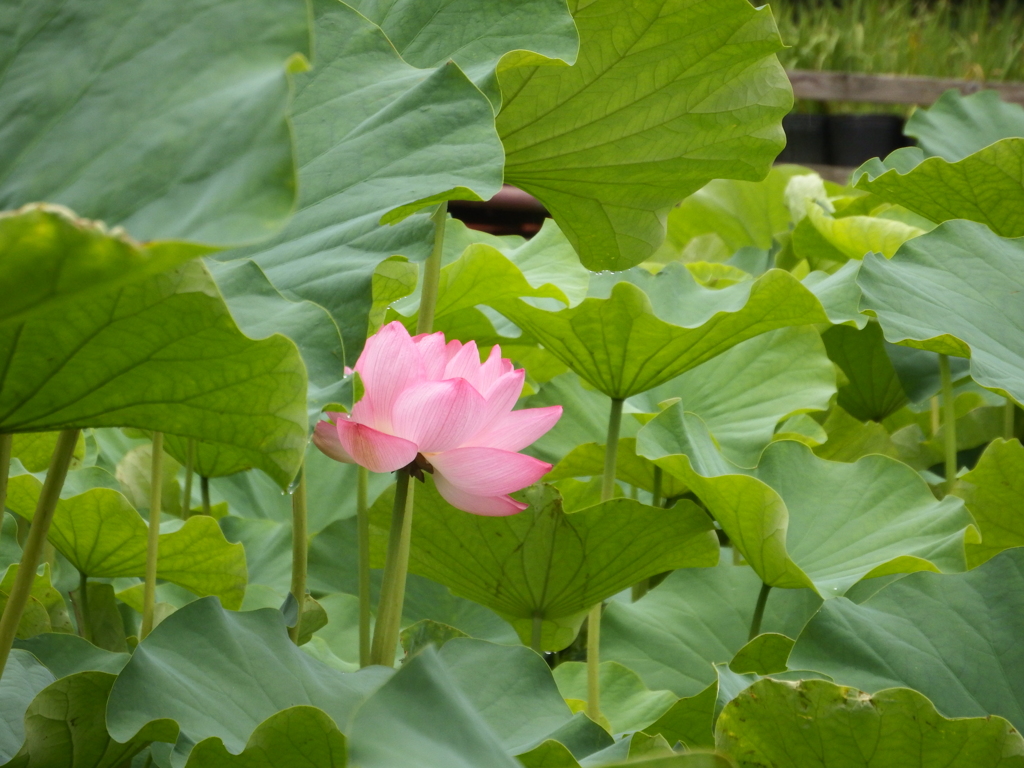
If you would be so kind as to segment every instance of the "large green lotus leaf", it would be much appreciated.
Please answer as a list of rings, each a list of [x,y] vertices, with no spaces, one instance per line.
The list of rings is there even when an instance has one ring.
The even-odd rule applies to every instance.
[[[1017,639],[1024,630],[1024,550],[1014,549],[1000,554],[971,572],[956,575],[912,574],[887,586],[860,604],[845,600],[829,601],[804,629],[791,654],[790,665],[820,671],[840,682],[871,692],[895,686],[910,687],[928,696],[943,715],[962,718],[994,714],[1006,718],[1018,728],[1024,725],[1024,657]]]
[[[1002,139],[1012,137],[1024,137],[1024,109],[1020,105],[1002,101],[997,91],[985,90],[966,96],[954,88],[945,92],[930,108],[914,110],[903,129],[905,134],[917,139],[918,144],[927,156],[938,156],[950,162],[956,162]]]
[[[650,690],[669,690],[681,697],[694,697],[717,679],[713,664],[729,662],[746,643],[760,587],[759,577],[749,567],[724,565],[716,568],[680,570],[674,573],[636,603],[613,601],[605,608],[602,624],[601,653],[604,660],[616,661],[636,672]],[[772,590],[768,598],[761,630],[795,637],[821,603],[821,598],[810,590]]]
[[[861,259],[866,253],[875,252],[891,257],[903,243],[924,233],[923,229],[895,220],[875,216],[853,215],[837,218],[824,211],[820,205],[812,202],[807,205],[807,221],[842,259]],[[810,262],[814,257],[801,253],[798,248],[798,255],[804,255]],[[794,245],[796,245],[796,232],[794,232]]]
[[[129,450],[117,465],[115,472],[115,480],[131,506],[140,511],[148,511],[151,506],[152,476],[152,443],[144,443]],[[182,491],[177,479],[182,466],[175,459],[164,452],[161,458],[161,511],[173,516],[182,516]],[[62,496],[66,497],[70,495],[62,489]]]
[[[635,672],[614,661],[607,661],[600,664],[600,679],[602,702],[602,715],[608,719],[614,733],[620,733],[641,730],[654,723],[676,703],[679,697],[669,691],[650,691]],[[555,668],[554,676],[560,692],[565,699],[587,700],[587,673],[586,664],[581,662],[565,662]]]
[[[299,202],[294,216],[279,234],[262,244],[221,254],[222,259],[252,257],[286,296],[313,301],[330,311],[342,333],[348,364],[353,364],[365,339],[372,301],[371,278],[378,263],[397,253],[418,261],[430,252],[434,228],[426,213],[413,216],[388,228],[379,226],[382,217],[394,209],[423,201],[439,202],[452,198],[487,199],[501,188],[503,157],[490,102],[454,63],[445,63],[434,69],[420,69],[404,62],[381,29],[351,8],[335,0],[316,0],[313,5],[316,46],[312,71],[295,76],[296,90],[292,107],[299,172]]]
[[[770,249],[775,235],[787,231],[791,222],[791,216],[784,197],[785,189],[791,177],[812,172],[797,165],[782,165],[773,167],[762,181],[739,181],[728,179],[715,179],[688,197],[668,213],[667,236],[663,250],[677,255],[682,253],[692,239],[712,235],[720,240],[729,255],[744,247],[754,247],[765,250]]]
[[[59,312],[6,325],[0,332],[0,362],[7,374],[0,383],[0,430],[7,432],[53,430],[74,427],[129,426],[195,437],[231,446],[286,487],[299,465],[306,442],[306,373],[295,344],[280,335],[257,341],[245,337],[237,328],[202,263],[194,260],[176,269],[101,295],[91,295],[66,303]]]
[[[850,325],[860,328],[864,327],[868,321],[868,317],[860,312],[861,291],[857,283],[857,278],[861,265],[860,260],[849,260],[834,273],[830,274],[823,271],[816,270],[807,275],[802,282],[807,289],[816,296],[831,323]]]
[[[63,302],[91,291],[110,289],[166,271],[209,250],[186,243],[164,242],[139,244],[120,231],[111,232],[101,223],[76,217],[72,212],[61,207],[43,204],[30,204],[17,211],[0,213],[0,250],[5,254],[0,266],[0,282],[5,288],[5,300],[0,312],[0,324],[22,320],[38,312],[56,310]]]
[[[580,56],[573,67],[525,66],[498,72],[504,104],[496,122],[507,154],[505,180],[541,199],[590,269],[623,269],[640,263],[655,251],[664,239],[668,209],[715,178],[762,179],[783,143],[780,121],[792,103],[791,89],[774,54],[783,47],[770,12],[733,0],[709,6],[698,2],[655,0],[599,0],[576,4],[574,16],[580,35]]]
[[[400,765],[416,765],[422,768],[476,768],[483,766],[498,768],[515,768],[519,764],[503,750],[501,743],[464,695],[432,648],[427,648],[408,661],[356,711],[350,725],[350,755],[353,763],[364,768],[389,768]]]
[[[638,435],[638,452],[683,479],[706,506],[766,585],[790,588],[809,587],[826,598],[841,595],[862,578],[924,570],[964,571],[965,567],[964,536],[977,540],[977,533],[961,500],[949,497],[937,502],[925,481],[909,467],[889,457],[870,455],[852,464],[820,460],[805,444],[786,440],[769,444],[755,470],[740,468],[721,455],[704,423],[675,404],[651,421]]]
[[[19,626],[19,637],[25,638],[39,634],[35,631],[28,635],[29,625],[33,621],[32,614],[36,614],[39,606],[44,610],[39,619],[45,619],[45,632],[70,633],[74,631],[64,597],[53,585],[51,578],[51,567],[48,563],[43,566],[42,572],[35,575],[30,592],[30,598],[33,609],[24,616]],[[5,602],[13,588],[19,566],[11,564],[6,570],[0,584],[0,594]]]
[[[745,768],[912,768],[1007,768],[1024,765],[1024,741],[1008,722],[999,717],[950,720],[939,714],[929,700],[917,692],[905,689],[886,690],[869,697],[859,691],[817,679],[792,683],[761,679],[724,708],[716,726],[716,747],[738,761]]]
[[[698,414],[711,431],[724,455],[741,465],[753,466],[764,447],[770,442],[777,425],[784,418],[795,413],[825,410],[836,391],[836,375],[818,333],[811,328],[796,327],[776,330],[747,340],[674,379],[630,400],[630,404],[642,411],[657,413],[659,404],[678,397],[686,411]]]
[[[997,438],[990,443],[973,469],[961,477],[952,492],[964,499],[978,526],[982,542],[967,544],[968,563],[973,567],[987,561],[1004,549],[1024,546],[1024,449],[1018,439],[1008,441]]]
[[[79,571],[92,578],[145,577],[148,525],[122,494],[109,488],[95,488],[81,494],[59,500],[48,535],[55,548]],[[246,583],[245,549],[240,545],[228,543],[214,518],[200,515],[190,518],[175,532],[160,534],[157,569],[158,578],[180,585],[198,595],[217,595],[227,607],[236,609],[241,605]],[[19,475],[10,479],[7,506],[13,512],[31,521],[42,485],[33,475]]]
[[[36,695],[54,681],[54,675],[27,651],[12,649],[2,674],[0,689],[0,761],[7,762],[19,751],[25,739],[24,718],[25,712]]]
[[[252,732],[242,752],[237,754],[230,753],[221,741],[215,737],[206,739],[195,746],[187,763],[187,768],[322,768],[344,768],[348,765],[345,738],[331,718],[324,711],[312,706],[300,705],[285,709],[266,719]]]
[[[814,455],[832,462],[854,462],[868,455],[877,454],[894,458],[907,459],[907,452],[901,452],[886,429],[882,424],[871,421],[862,421],[852,416],[837,404],[831,410],[821,427],[827,437],[826,441],[813,447]],[[931,466],[936,461],[929,461],[926,466]]]
[[[971,358],[971,375],[977,383],[1024,402],[1024,315],[1017,297],[1024,284],[1024,240],[1003,239],[981,224],[954,220],[941,225],[932,232],[904,245],[896,256],[889,260],[873,255],[866,257],[857,280],[863,293],[861,308],[875,312],[888,341],[941,353]]]
[[[829,357],[843,373],[845,380],[838,388],[837,404],[850,415],[862,421],[871,420],[879,421],[899,410],[907,403],[907,397],[897,372],[887,353],[881,328],[878,323],[871,322],[859,330],[850,326],[838,325],[828,329],[821,336]]]
[[[25,741],[18,755],[11,765],[20,768],[49,768],[53,766],[73,766],[77,768],[121,768],[152,741],[173,741],[176,735],[174,726],[166,722],[151,723],[125,743],[117,743],[107,734],[105,713],[109,692],[116,678],[114,674],[96,671],[83,671],[61,678],[44,689],[33,699],[25,714]]]
[[[239,328],[250,338],[263,339],[278,333],[290,338],[298,347],[307,371],[309,387],[307,405],[311,420],[317,420],[324,405],[341,401],[344,372],[344,350],[339,330],[330,315],[324,308],[309,301],[291,301],[280,294],[254,262],[246,260],[228,263],[209,262],[209,268]]]
[[[601,727],[581,714],[574,715],[564,700],[547,664],[537,653],[522,646],[504,646],[468,638],[454,638],[445,643],[437,653],[451,677],[469,701],[475,711],[486,721],[508,753],[518,755],[550,739],[565,745],[576,757],[583,757],[609,745],[612,740]]]
[[[908,169],[900,162],[889,165],[892,155],[884,163],[877,159],[871,160],[858,170],[857,188],[869,191],[886,201],[900,205],[936,223],[957,219],[966,219],[984,224],[1000,235],[1006,237],[1024,237],[1024,138],[1007,138],[986,147],[956,162],[950,162],[940,157],[928,158]]]
[[[667,570],[714,565],[719,551],[708,516],[688,500],[669,510],[656,509],[628,499],[616,499],[566,515],[558,491],[550,486],[534,486],[523,493],[530,509],[510,517],[488,517],[466,514],[445,503],[430,482],[417,488],[409,570],[448,586],[454,593],[491,608],[511,623],[525,643],[530,643],[534,616],[543,618],[541,645],[546,649],[562,649],[572,642],[589,608],[634,583]],[[372,507],[375,560],[382,563],[393,496],[387,492]]]
[[[30,472],[43,472],[47,470],[59,436],[59,432],[38,432],[36,433],[20,433],[12,436],[12,459],[18,459],[26,470]],[[80,466],[85,457],[86,447],[85,435],[80,435],[75,447],[71,467]]]
[[[498,309],[594,387],[613,398],[624,398],[649,390],[709,360],[746,339],[777,328],[829,321],[816,297],[786,271],[772,270],[753,282],[742,282],[719,290],[701,287],[682,264],[670,264],[656,276],[626,275],[627,279],[640,283],[646,292],[632,282],[616,282],[610,288],[610,298],[588,298],[577,306],[553,312],[535,308],[522,301],[501,302]]]
[[[0,164],[0,209],[42,200],[67,205],[86,217],[121,225],[139,240],[183,238],[221,245],[249,242],[274,232],[290,214],[295,198],[295,167],[288,119],[289,85],[285,66],[290,56],[309,53],[310,33],[306,5],[300,0],[270,0],[258,3],[193,0],[170,4],[155,0],[128,5],[111,0],[44,1],[24,7],[10,5],[3,24],[3,37],[11,42],[0,56],[5,75],[0,87],[0,122],[5,152]]]
[[[386,35],[406,61],[416,67],[427,68],[435,67],[451,59],[489,96],[497,109],[501,99],[495,76],[496,67],[538,62],[543,56],[572,64],[578,52],[579,36],[564,0],[502,0],[498,2],[482,2],[478,0],[354,0],[350,5],[382,28]],[[505,54],[518,49],[520,53],[499,63]],[[526,50],[540,55],[522,55]]]
[[[74,634],[58,633],[46,633],[28,639],[16,641],[15,647],[29,651],[51,671],[55,677],[61,678],[80,672],[93,671],[117,674],[129,660],[129,653],[116,653],[98,648],[85,639]]]
[[[139,645],[113,686],[107,708],[107,728],[114,739],[124,742],[154,721],[176,722],[179,731],[172,763],[181,767],[193,745],[207,738],[218,737],[230,753],[240,753],[259,724],[282,709],[302,704],[320,708],[343,728],[362,701],[390,674],[380,667],[349,674],[338,672],[309,657],[289,640],[281,611],[270,609],[238,613],[226,611],[214,600],[206,597],[186,605],[161,622]]]
[[[583,386],[579,378],[573,372],[567,372],[544,383],[537,394],[522,398],[523,407],[532,408],[559,405],[563,408],[562,416],[551,430],[523,451],[555,465],[578,446],[587,443],[603,444],[606,440],[611,405],[609,400],[601,393]],[[632,417],[623,417],[620,434],[624,437],[634,437],[640,424]]]

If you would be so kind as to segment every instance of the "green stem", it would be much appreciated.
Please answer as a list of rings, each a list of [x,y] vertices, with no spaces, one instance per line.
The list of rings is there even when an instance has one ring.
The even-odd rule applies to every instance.
[[[410,484],[410,474],[404,470],[398,470],[396,481],[396,491],[384,572],[371,651],[370,663],[394,667],[396,645],[398,641],[403,607],[412,529],[413,507],[413,489]]]
[[[2,674],[11,650],[21,618],[30,597],[35,575],[64,481],[74,453],[80,430],[68,429],[60,433],[36,507],[14,582],[0,621],[0,676]]]
[[[152,443],[151,484],[148,538],[147,543],[147,553],[144,588],[143,615],[140,633],[140,640],[145,638],[153,630],[155,603],[155,594],[158,560],[159,529],[161,517],[162,487],[163,432],[154,432]]]
[[[770,585],[763,583],[756,603],[748,638],[748,642],[756,637],[760,632],[764,612],[768,596],[771,589]]]
[[[13,434],[0,434],[0,529],[2,529],[2,525],[5,518],[7,490],[8,484],[10,464],[12,455]]]
[[[359,626],[359,648],[360,666],[364,667],[370,664],[371,644],[370,628],[371,608],[370,527],[368,500],[368,471],[360,465],[357,469],[357,512],[358,568]]]
[[[955,405],[949,362],[947,355],[939,354],[939,363],[941,382],[944,439],[946,485],[946,494],[951,490],[957,476],[957,443]]]
[[[597,723],[600,719],[600,640],[601,604],[599,603],[590,610],[588,617],[587,653],[587,715]],[[623,399],[612,398],[607,432],[605,457],[602,480],[601,501],[607,501],[613,498],[615,487],[617,453],[623,404]]]
[[[653,471],[652,507],[661,507],[663,502],[662,497],[663,472],[660,466],[655,465]],[[631,598],[634,603],[642,598],[650,589],[650,579],[648,578],[639,582],[632,587]]]
[[[194,438],[189,438],[187,442],[186,453],[184,487],[183,496],[184,500],[182,512],[183,519],[189,519],[191,512],[192,493],[196,447],[196,443]]]
[[[81,619],[81,636],[88,641],[92,641],[91,625],[88,598],[88,576],[83,572],[79,572],[80,577],[79,582],[78,599]]]
[[[209,516],[212,514],[211,509],[209,483],[209,478],[205,476],[201,476],[200,479],[202,506],[202,514]]]
[[[940,398],[937,395],[930,398],[930,414],[931,436],[934,437],[938,434],[941,424]]]
[[[543,654],[542,643],[543,615],[539,610],[533,614],[531,632],[531,648],[539,654]]]
[[[1003,431],[1005,440],[1010,440],[1014,438],[1015,434],[1016,405],[1013,399],[1007,397],[1004,409],[1004,422]]]
[[[297,603],[297,616],[295,626],[289,629],[289,635],[297,646],[299,639],[306,592],[308,549],[307,496],[305,467],[303,463],[299,470],[297,487],[292,495],[292,538],[293,542],[291,592]]]
[[[447,201],[440,204],[431,217],[435,227],[433,248],[430,255],[424,263],[420,305],[418,315],[417,334],[429,333],[432,331],[439,288],[441,264],[443,251],[445,225],[447,216]]]

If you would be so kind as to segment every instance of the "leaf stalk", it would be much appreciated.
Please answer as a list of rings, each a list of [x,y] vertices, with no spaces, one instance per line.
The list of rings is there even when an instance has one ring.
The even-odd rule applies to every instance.
[[[939,359],[942,399],[945,465],[946,485],[945,492],[949,493],[952,488],[957,476],[957,444],[955,402],[948,356],[940,354]]]
[[[371,651],[370,663],[394,667],[395,651],[399,636],[411,541],[414,495],[409,472],[403,469],[396,472],[396,490],[384,572]]]
[[[757,599],[748,637],[748,642],[756,637],[760,632],[765,608],[769,593],[772,587],[763,582]]]
[[[184,482],[182,516],[183,519],[187,519],[191,516],[192,493],[196,449],[196,442],[194,438],[189,438],[187,442],[186,451],[185,474]]]
[[[294,627],[289,628],[289,637],[298,646],[306,592],[308,553],[308,529],[307,496],[305,462],[303,462],[299,470],[297,485],[292,495],[292,565],[291,592],[297,603],[297,615]]]
[[[150,503],[146,567],[144,587],[143,616],[140,632],[140,640],[145,638],[153,630],[155,606],[155,593],[158,559],[159,532],[161,516],[162,488],[162,466],[164,437],[162,432],[154,432],[152,443]]]
[[[79,428],[60,431],[44,483],[39,496],[13,586],[0,621],[0,675],[2,675],[16,636],[17,629],[29,599],[47,535],[74,452],[80,432]]]
[[[357,466],[357,510],[358,566],[359,632],[359,646],[360,668],[370,664],[371,650],[371,609],[370,526],[368,500],[368,470],[361,466]]]

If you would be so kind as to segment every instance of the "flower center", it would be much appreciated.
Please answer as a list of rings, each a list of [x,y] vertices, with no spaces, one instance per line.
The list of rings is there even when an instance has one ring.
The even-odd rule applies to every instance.
[[[403,469],[421,482],[424,482],[424,472],[434,474],[434,468],[422,453],[417,453],[416,457]]]

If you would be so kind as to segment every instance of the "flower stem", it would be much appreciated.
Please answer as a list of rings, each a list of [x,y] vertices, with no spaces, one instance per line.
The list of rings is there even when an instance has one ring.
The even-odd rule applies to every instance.
[[[88,578],[86,574],[80,571],[78,598],[81,622],[80,633],[83,638],[92,642],[91,623],[90,618],[88,598]]]
[[[304,461],[299,470],[297,486],[292,495],[292,551],[292,567],[291,592],[297,603],[297,616],[295,626],[288,631],[293,642],[297,645],[299,640],[306,590],[308,545],[307,504],[306,473]]]
[[[183,519],[189,519],[191,512],[192,491],[196,448],[196,443],[194,438],[189,438],[187,442],[186,451],[185,476],[184,483],[182,515]]]
[[[1004,425],[1003,430],[1005,439],[1010,440],[1014,438],[1015,430],[1016,404],[1012,398],[1007,397],[1004,409]],[[1,461],[3,456],[0,456]]]
[[[945,490],[947,494],[951,490],[957,474],[957,442],[955,404],[949,362],[947,355],[939,354],[939,364],[941,381],[944,441],[946,486]]]
[[[431,217],[435,227],[433,248],[428,258],[424,263],[420,305],[418,315],[417,334],[429,333],[432,331],[439,288],[441,264],[443,252],[444,236],[447,213],[447,200],[440,204]]]
[[[60,433],[36,507],[16,576],[0,621],[0,676],[5,668],[16,634],[17,629],[30,596],[41,554],[67,472],[73,457],[80,430],[68,429]]]
[[[655,465],[653,471],[652,507],[662,507],[662,489],[663,477],[661,467]],[[635,602],[642,598],[650,589],[650,578],[637,582],[632,588],[631,601]]]
[[[384,572],[371,651],[370,663],[393,667],[395,659],[395,652],[400,630],[411,540],[413,511],[413,489],[410,484],[410,473],[400,469],[396,474],[396,491]]]
[[[211,509],[209,485],[209,478],[205,476],[201,476],[200,479],[202,506],[202,514],[209,516],[212,514]]]
[[[155,604],[155,591],[157,574],[159,533],[161,515],[162,483],[163,433],[154,431],[152,445],[151,484],[147,553],[144,589],[143,615],[140,633],[140,640],[145,638],[153,629]]]
[[[760,632],[764,612],[768,596],[771,589],[770,585],[762,583],[759,595],[757,599],[748,637],[748,642],[756,637]]]
[[[602,605],[599,603],[591,608],[588,618],[587,653],[587,715],[597,723],[600,719],[600,629]],[[615,487],[617,453],[623,404],[623,399],[612,398],[608,425],[601,495],[602,502],[613,499]]]
[[[359,655],[361,668],[369,665],[371,649],[370,623],[371,615],[370,544],[370,526],[368,502],[368,470],[358,465],[357,470],[357,516],[358,558],[359,636]]]

